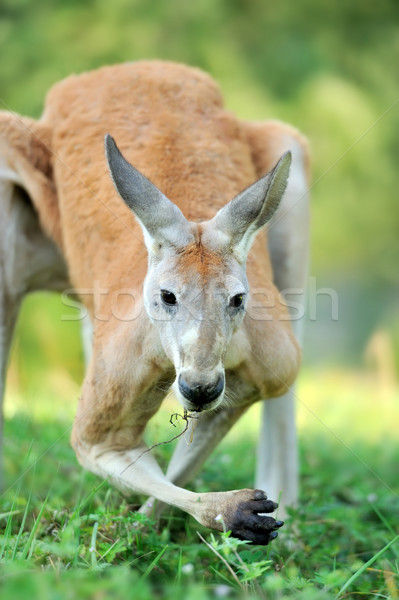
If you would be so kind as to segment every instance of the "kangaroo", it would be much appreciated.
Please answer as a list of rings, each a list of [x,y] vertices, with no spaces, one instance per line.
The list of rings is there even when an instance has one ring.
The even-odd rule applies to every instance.
[[[199,69],[160,61],[145,61],[107,67],[65,79],[49,91],[42,119],[34,120],[0,112],[0,202],[8,208],[1,226],[3,230],[0,265],[1,389],[4,385],[5,369],[15,315],[23,295],[34,289],[72,287],[89,311],[93,328],[91,354],[70,439],[80,464],[124,491],[143,494],[186,511],[202,524],[214,530],[230,529],[235,537],[268,545],[284,522],[270,516],[278,507],[274,500],[281,495],[283,510],[297,501],[297,459],[293,384],[300,365],[299,322],[292,323],[281,291],[304,287],[308,248],[308,151],[305,139],[292,127],[275,121],[255,123],[240,120],[224,108],[221,93],[214,81]],[[253,403],[265,399],[258,452],[257,489],[196,493],[184,488],[229,429]],[[171,387],[184,412],[196,419],[191,445],[180,439],[165,475],[143,441],[144,429]],[[266,235],[265,225],[275,216]],[[150,511],[151,501],[141,510]]]

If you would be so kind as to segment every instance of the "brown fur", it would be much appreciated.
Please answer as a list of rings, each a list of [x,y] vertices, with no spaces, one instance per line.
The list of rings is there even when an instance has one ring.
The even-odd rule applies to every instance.
[[[142,234],[133,216],[116,195],[109,177],[103,150],[104,135],[109,132],[116,138],[123,154],[174,202],[180,207],[189,220],[197,221],[209,219],[222,206],[256,178],[249,147],[238,121],[223,109],[221,96],[211,79],[199,71],[168,63],[145,62],[104,68],[97,71],[69,78],[54,87],[47,98],[44,120],[52,130],[52,148],[55,156],[54,173],[62,222],[65,251],[73,284],[81,288],[96,277],[106,286],[123,285],[125,266],[131,256],[145,258],[142,243]],[[120,267],[114,264],[109,274],[109,245],[114,246],[116,239],[121,253]],[[135,278],[142,279],[145,273],[136,262]],[[81,261],[82,253],[92,259]],[[156,88],[153,84],[154,79],[160,82]],[[185,117],[184,126],[181,122],[182,113]]]
[[[61,224],[57,197],[53,179],[52,167],[51,132],[45,125],[26,117],[21,117],[4,112],[0,112],[0,151],[8,164],[13,169],[21,176],[31,198],[38,210],[40,220],[44,229],[56,242],[61,249],[62,247]]]
[[[256,170],[257,176],[260,177],[269,171],[274,166],[276,158],[282,152],[289,146],[292,140],[295,140],[301,148],[305,164],[305,169],[308,181],[310,180],[310,161],[309,146],[305,137],[296,129],[290,125],[275,120],[264,122],[245,122],[245,126],[247,139],[252,151],[252,157]],[[267,144],[264,143],[267,139]]]
[[[223,265],[223,257],[219,252],[212,251],[203,245],[201,238],[201,227],[199,224],[198,229],[197,241],[187,246],[186,246],[179,256],[179,267],[185,275],[186,279],[192,276],[193,272],[199,276],[201,280],[205,280],[210,277],[216,277]]]

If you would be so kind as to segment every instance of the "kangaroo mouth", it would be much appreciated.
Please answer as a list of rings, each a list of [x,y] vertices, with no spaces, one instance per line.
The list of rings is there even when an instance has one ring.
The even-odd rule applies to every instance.
[[[224,375],[219,377],[216,382],[204,384],[188,385],[184,378],[179,375],[176,379],[172,387],[177,399],[184,409],[191,413],[198,413],[211,411],[217,408],[223,402],[225,391],[225,382]]]

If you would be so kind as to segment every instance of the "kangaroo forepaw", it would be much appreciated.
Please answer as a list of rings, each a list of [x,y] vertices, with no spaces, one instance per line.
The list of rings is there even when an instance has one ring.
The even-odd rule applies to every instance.
[[[245,489],[227,492],[204,494],[196,505],[197,511],[192,513],[199,522],[208,527],[222,531],[223,529],[231,531],[233,536],[260,545],[266,545],[278,536],[277,531],[284,523],[266,514],[276,511],[278,503],[268,499],[264,491],[258,490]]]
[[[231,530],[233,536],[243,540],[247,540],[259,545],[266,545],[278,536],[277,530],[285,523],[283,521],[279,521],[265,514],[273,512],[277,509],[278,504],[271,500],[269,500],[264,492],[260,490],[253,490],[251,498],[242,501],[238,503],[235,511],[225,524],[228,530]]]

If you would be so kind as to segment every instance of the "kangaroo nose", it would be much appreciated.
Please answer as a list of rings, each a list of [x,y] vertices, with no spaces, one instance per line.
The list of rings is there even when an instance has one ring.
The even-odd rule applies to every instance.
[[[197,406],[200,407],[211,402],[220,396],[224,388],[224,375],[220,374],[215,382],[203,384],[201,383],[189,383],[184,375],[180,374],[178,381],[179,390],[185,398]]]

